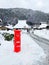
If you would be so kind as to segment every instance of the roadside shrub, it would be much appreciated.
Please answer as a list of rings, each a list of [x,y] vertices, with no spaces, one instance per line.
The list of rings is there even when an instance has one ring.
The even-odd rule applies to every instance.
[[[14,35],[12,34],[6,33],[1,34],[3,35],[5,40],[9,41],[13,39]]]

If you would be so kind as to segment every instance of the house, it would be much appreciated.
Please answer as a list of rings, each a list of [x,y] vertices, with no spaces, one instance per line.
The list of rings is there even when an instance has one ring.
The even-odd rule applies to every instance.
[[[4,26],[0,26],[0,30],[11,30],[11,29]]]
[[[26,24],[26,20],[19,20],[18,23],[19,24],[17,24],[13,27],[14,29],[17,28],[31,28]]]
[[[26,20],[20,20],[19,19],[18,24],[17,24],[12,28],[15,29],[28,30],[26,31],[30,30],[30,25],[29,27],[26,23]]]

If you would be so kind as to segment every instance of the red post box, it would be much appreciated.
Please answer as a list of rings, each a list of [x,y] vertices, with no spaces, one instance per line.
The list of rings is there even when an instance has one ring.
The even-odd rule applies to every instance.
[[[14,30],[14,52],[20,52],[21,50],[21,31],[19,30]]]

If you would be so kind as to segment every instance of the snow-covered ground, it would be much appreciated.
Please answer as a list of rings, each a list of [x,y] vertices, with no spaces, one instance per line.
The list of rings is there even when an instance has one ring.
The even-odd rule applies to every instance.
[[[35,34],[41,37],[45,38],[49,40],[49,30],[44,29],[42,30],[35,30],[34,33]],[[44,28],[48,25],[46,23],[44,24],[42,24],[38,27],[40,28]]]
[[[37,63],[37,61],[42,61],[41,57],[42,58],[45,58],[46,56],[42,48],[29,36],[30,35],[26,33],[22,33],[25,31],[21,32],[21,52],[17,53],[14,52],[14,44],[13,40],[11,41],[5,41],[3,36],[0,34],[0,44],[1,42],[0,51],[0,65],[4,65],[2,64],[7,65],[32,65],[36,63]],[[36,65],[37,65],[38,64],[36,64]]]
[[[34,33],[35,34],[41,37],[45,38],[49,40],[49,30],[44,29],[42,30],[35,30]]]
[[[12,32],[12,30],[6,31],[8,30],[0,30],[0,34],[5,33],[15,34],[14,33],[14,29]]]
[[[2,64],[7,65],[35,65],[33,64],[38,65],[37,63],[38,61],[42,61],[46,56],[46,54],[45,54],[43,49],[31,38],[27,32],[23,30],[22,32],[21,30],[21,51],[19,53],[15,53],[14,50],[14,44],[13,40],[9,41],[5,41],[3,36],[1,35],[4,31],[5,34],[6,32],[12,34],[14,34],[14,31],[8,30],[10,31],[7,31],[3,30],[5,31],[0,30],[0,45],[1,43],[0,50],[0,65],[4,65]],[[49,39],[48,34],[49,36],[49,31],[47,30],[38,30],[40,31],[36,30],[35,29],[34,34],[35,34],[45,38]],[[25,21],[19,21],[19,23],[14,27],[10,26],[11,30],[13,28],[22,27],[20,28],[27,27],[29,26],[27,25],[26,25]],[[21,23],[20,24],[20,22],[21,22]],[[33,31],[33,30],[32,29],[32,31]]]

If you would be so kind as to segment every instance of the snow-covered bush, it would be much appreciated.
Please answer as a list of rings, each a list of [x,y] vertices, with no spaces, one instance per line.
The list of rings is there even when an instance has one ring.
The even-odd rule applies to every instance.
[[[1,34],[3,35],[5,40],[9,41],[13,39],[14,35],[12,34],[6,33]]]

